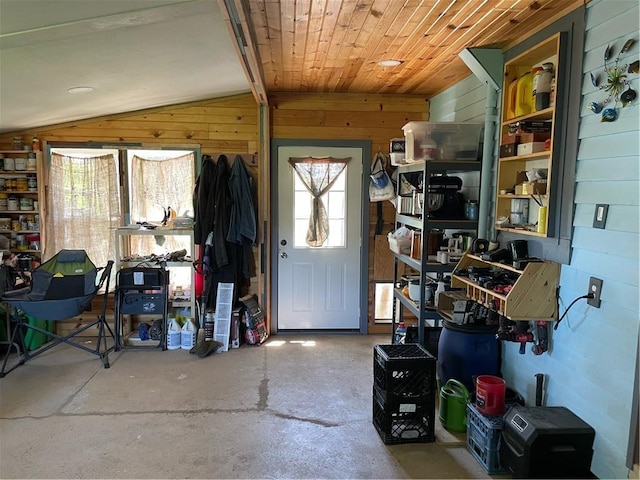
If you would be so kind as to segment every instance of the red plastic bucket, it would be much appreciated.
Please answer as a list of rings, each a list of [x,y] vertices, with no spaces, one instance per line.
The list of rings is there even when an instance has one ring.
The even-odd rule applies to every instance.
[[[506,382],[502,379],[498,377],[489,375],[479,375],[476,380],[476,406],[478,411],[486,415],[500,415],[504,414]]]

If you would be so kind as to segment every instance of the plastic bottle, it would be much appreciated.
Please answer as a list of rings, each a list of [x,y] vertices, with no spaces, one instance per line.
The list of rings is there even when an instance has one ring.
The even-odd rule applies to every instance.
[[[535,110],[536,100],[536,94],[538,86],[538,82],[541,74],[543,71],[543,69],[540,65],[539,67],[535,67],[531,70],[532,78],[532,93],[531,91],[532,99],[532,111]]]
[[[532,109],[532,76],[531,72],[527,72],[519,79],[516,88],[516,101],[515,110],[516,116],[522,116],[531,113]]]
[[[420,145],[421,150],[423,158],[427,160],[433,160],[437,159],[438,150],[438,146],[436,142],[432,138],[430,132],[427,132],[423,140]]]
[[[406,327],[404,323],[405,322],[399,322],[396,328],[395,335],[395,344],[403,344],[405,343],[406,335]]]
[[[551,87],[553,76],[553,63],[547,62],[542,65],[542,70],[538,77],[535,96],[535,105],[536,111],[542,110],[550,106]]]
[[[168,319],[167,338],[167,350],[173,350],[181,348],[181,329],[179,324],[173,316]]]
[[[465,205],[465,212],[466,218],[473,221],[478,220],[478,202],[475,200],[469,200]]]
[[[196,340],[196,333],[197,335],[196,327],[194,323],[191,318],[187,318],[184,323],[181,330],[181,344],[180,346],[182,349],[189,350],[195,346]]]

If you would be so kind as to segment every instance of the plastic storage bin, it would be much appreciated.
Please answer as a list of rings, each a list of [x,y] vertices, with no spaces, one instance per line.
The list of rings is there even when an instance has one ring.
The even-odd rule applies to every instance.
[[[482,415],[473,404],[467,404],[467,447],[470,452],[483,467],[488,474],[491,475],[506,473],[506,469],[500,464],[500,457],[499,452],[502,439],[503,419],[502,415],[492,416]]]
[[[430,152],[429,159],[450,161],[455,160],[476,160],[480,158],[481,149],[480,149],[483,124],[475,122],[436,122],[412,121],[403,126],[405,141],[405,161],[409,163],[427,160],[427,147],[431,153],[432,141],[436,144],[435,159]]]

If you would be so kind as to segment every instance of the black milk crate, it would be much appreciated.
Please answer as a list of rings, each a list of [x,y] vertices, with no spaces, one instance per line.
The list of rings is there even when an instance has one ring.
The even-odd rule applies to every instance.
[[[416,344],[394,344],[392,345],[375,345],[374,350],[374,359],[373,363],[374,377],[374,384],[384,393],[384,401],[398,400],[398,401],[408,398],[417,399],[421,397],[436,396],[436,359],[423,346]]]
[[[429,353],[433,355],[437,360],[438,356],[438,350],[439,338],[443,327],[424,326],[424,341],[423,345]],[[418,326],[407,327],[407,330],[405,340],[405,344],[415,343],[419,343],[419,335]]]
[[[486,472],[490,475],[505,473],[507,470],[501,466],[499,454],[500,446],[502,440],[503,416],[488,416],[479,412],[474,404],[467,404],[467,448],[484,468]]]
[[[435,441],[434,423],[435,419],[435,394],[418,402],[406,401],[385,401],[379,387],[373,386],[373,423],[381,438],[385,444],[418,443],[427,443]]]

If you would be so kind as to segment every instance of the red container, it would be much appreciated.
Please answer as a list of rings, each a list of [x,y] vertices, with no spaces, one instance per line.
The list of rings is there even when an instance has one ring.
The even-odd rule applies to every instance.
[[[479,375],[476,380],[476,407],[479,412],[486,415],[500,415],[504,414],[506,382],[502,379],[498,377],[489,375]]]

